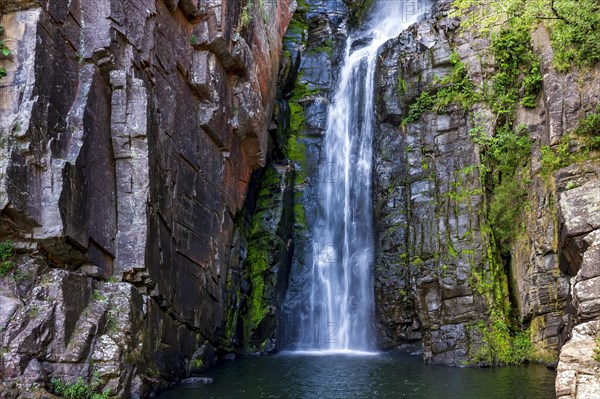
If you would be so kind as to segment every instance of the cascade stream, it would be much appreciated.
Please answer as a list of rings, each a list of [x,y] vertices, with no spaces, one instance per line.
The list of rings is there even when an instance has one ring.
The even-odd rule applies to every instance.
[[[318,217],[312,232],[313,246],[313,258],[308,313],[301,315],[300,342],[295,349],[313,351],[353,352],[372,350],[371,337],[371,323],[374,305],[372,265],[373,261],[373,238],[371,188],[372,144],[374,113],[374,77],[378,50],[385,42],[397,36],[420,16],[425,8],[423,3],[379,0],[374,7],[373,13],[363,29],[353,34],[348,38],[335,92],[329,108],[326,132],[322,148],[318,189]]]

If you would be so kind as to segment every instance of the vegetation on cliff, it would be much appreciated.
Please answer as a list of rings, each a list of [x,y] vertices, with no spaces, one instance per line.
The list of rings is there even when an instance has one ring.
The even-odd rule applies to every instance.
[[[564,73],[572,68],[589,69],[600,60],[600,34],[595,28],[600,21],[600,5],[597,1],[545,0],[493,2],[473,0],[456,0],[454,4],[454,15],[460,17],[463,32],[488,34],[490,42],[489,53],[492,57],[492,71],[477,90],[481,100],[493,114],[493,118],[477,115],[473,117],[474,127],[471,131],[472,140],[479,146],[481,183],[486,189],[486,209],[483,232],[489,228],[488,268],[475,275],[473,285],[486,300],[490,309],[490,321],[476,323],[471,327],[481,336],[482,346],[474,348],[469,355],[473,362],[488,364],[514,364],[529,360],[548,361],[548,353],[537,352],[531,343],[529,330],[523,330],[523,321],[516,318],[511,309],[506,281],[506,274],[514,255],[514,244],[526,229],[527,197],[530,184],[531,140],[526,126],[517,126],[516,121],[518,107],[536,108],[543,81],[540,60],[533,50],[530,33],[542,23],[549,31],[554,57],[554,69]],[[587,115],[581,119],[576,127],[551,146],[542,145],[540,149],[541,175],[547,180],[559,169],[594,156],[600,145],[597,133],[600,129],[600,109],[584,109]],[[491,136],[488,130],[491,121],[494,131]]]
[[[52,386],[51,389],[53,393],[62,397],[70,399],[107,399],[110,394],[109,390],[100,391],[100,389],[102,382],[99,377],[98,373],[94,373],[89,384],[84,381],[80,376],[75,383],[67,383],[60,379],[53,379],[51,382]]]
[[[6,241],[2,241],[4,242],[0,242],[0,278],[5,276],[14,268],[14,263],[10,260],[14,254],[14,246],[12,242]]]
[[[555,52],[554,64],[559,70],[566,71],[573,65],[588,66],[600,61],[600,32],[596,27],[600,25],[600,3],[595,0],[514,0],[498,1],[476,0],[455,0],[454,5],[454,15],[461,16],[463,29],[472,29],[484,33],[490,32],[497,27],[504,26],[508,23],[526,30],[535,27],[541,22],[549,29],[553,48]]]
[[[454,104],[471,113],[472,123],[471,138],[479,148],[478,174],[485,189],[485,212],[481,221],[481,234],[487,248],[484,265],[472,265],[471,285],[486,302],[489,313],[488,320],[473,323],[470,328],[470,337],[479,337],[468,350],[469,363],[490,365],[505,364],[517,364],[532,360],[537,360],[528,329],[524,330],[521,322],[513,315],[508,284],[507,271],[512,245],[522,230],[521,215],[526,206],[532,143],[527,128],[516,124],[516,112],[518,107],[535,108],[542,88],[542,77],[539,57],[533,51],[530,32],[534,20],[521,20],[517,18],[500,18],[500,12],[481,15],[473,12],[474,6],[485,7],[476,1],[457,1],[457,11],[464,19],[463,29],[473,28],[489,33],[490,45],[488,52],[492,63],[481,84],[477,85],[471,80],[466,66],[455,52],[449,59],[453,67],[449,75],[435,81],[433,85],[422,92],[410,106],[402,124],[414,122],[425,112],[446,113],[450,104]],[[491,112],[493,116],[471,112],[478,102]],[[399,96],[405,85],[398,82]],[[480,26],[480,18],[489,18]]]
[[[465,64],[461,61],[457,53],[452,53],[450,60],[453,66],[451,73],[447,76],[436,80],[434,87],[424,91],[417,98],[409,107],[407,115],[403,120],[403,124],[411,123],[417,121],[423,113],[433,111],[440,113],[444,113],[450,104],[458,104],[466,109],[470,107],[478,101],[479,97],[475,90],[475,86],[469,78]],[[399,96],[406,90],[404,81],[400,80],[398,83]]]
[[[10,51],[8,47],[5,44],[3,40],[0,40],[0,54],[5,57],[9,56],[10,55]],[[7,73],[5,68],[4,67],[0,67],[0,79],[2,79]],[[0,36],[1,38],[4,34],[4,29],[1,25],[0,28]]]
[[[354,27],[360,26],[365,19],[369,11],[372,7],[375,2],[374,0],[351,0],[345,2],[348,4],[349,12],[349,24]]]

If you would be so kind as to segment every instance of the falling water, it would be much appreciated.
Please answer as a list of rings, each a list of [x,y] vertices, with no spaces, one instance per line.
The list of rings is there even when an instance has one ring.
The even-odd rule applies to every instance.
[[[302,317],[300,343],[297,348],[301,350],[347,352],[368,351],[372,349],[371,334],[374,301],[372,276],[373,248],[371,186],[372,142],[374,115],[374,77],[377,53],[380,46],[390,39],[397,36],[423,12],[419,3],[396,0],[378,0],[373,13],[365,28],[348,38],[344,58],[334,96],[329,108],[326,134],[323,145],[318,191],[319,211],[312,236],[314,244],[309,313]]]

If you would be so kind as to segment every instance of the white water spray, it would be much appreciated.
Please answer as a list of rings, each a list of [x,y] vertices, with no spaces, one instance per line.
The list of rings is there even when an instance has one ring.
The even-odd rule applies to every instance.
[[[349,37],[347,42],[344,59],[333,99],[329,107],[326,134],[323,144],[318,190],[319,212],[312,236],[314,244],[309,313],[302,317],[300,342],[296,349],[303,350],[346,353],[372,351],[372,322],[374,303],[372,266],[373,262],[372,206],[371,195],[372,140],[374,117],[374,77],[378,50],[385,42],[397,36],[420,16],[424,10],[419,1],[378,0],[372,16],[367,22],[365,29]]]

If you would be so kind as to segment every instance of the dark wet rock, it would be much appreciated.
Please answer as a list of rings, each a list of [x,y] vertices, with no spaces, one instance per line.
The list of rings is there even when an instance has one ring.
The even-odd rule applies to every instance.
[[[485,320],[488,309],[484,300],[469,283],[475,267],[482,267],[486,262],[480,251],[488,244],[480,232],[482,202],[480,181],[477,171],[471,166],[478,163],[477,149],[469,140],[469,115],[459,107],[452,107],[444,114],[425,113],[418,121],[399,127],[409,104],[426,88],[434,84],[434,77],[445,76],[450,70],[450,37],[437,27],[439,21],[427,19],[386,44],[382,50],[377,75],[379,121],[374,146],[374,207],[376,226],[375,286],[378,323],[382,332],[381,342],[386,346],[402,345],[406,342],[422,341],[424,357],[435,363],[461,365],[468,357],[469,345],[476,346],[478,338],[467,327],[480,320]],[[460,56],[468,59],[469,53]]]

